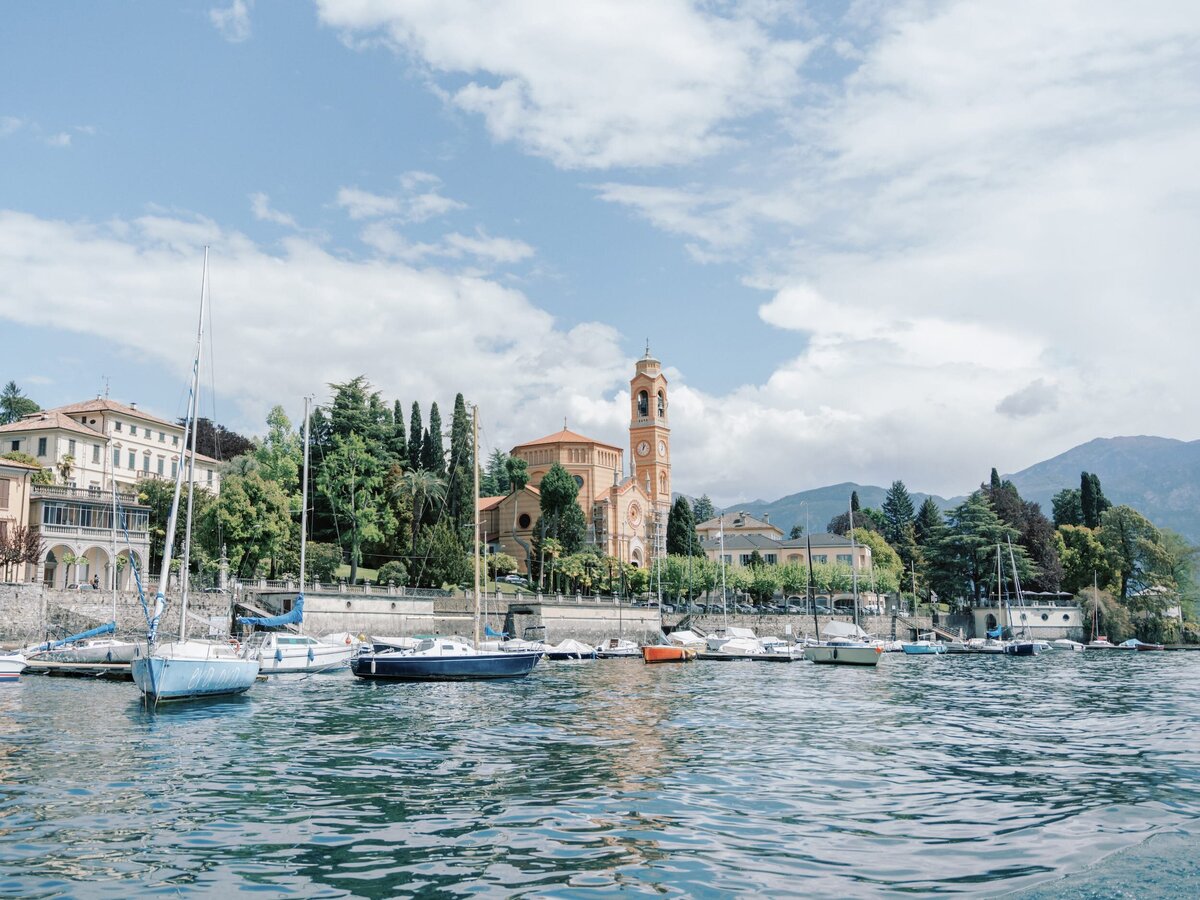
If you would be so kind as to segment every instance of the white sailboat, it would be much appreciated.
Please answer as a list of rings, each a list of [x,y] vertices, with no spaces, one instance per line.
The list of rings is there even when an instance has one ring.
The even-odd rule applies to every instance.
[[[179,640],[158,644],[158,627],[166,607],[166,595],[185,466],[179,466],[165,538],[161,571],[145,648],[139,645],[131,665],[134,682],[147,700],[154,703],[243,693],[252,685],[259,672],[259,660],[246,659],[228,642],[187,639],[187,559],[190,548],[191,510],[196,449],[196,420],[198,411],[199,373],[202,354],[206,292],[208,285],[208,251],[206,247],[202,280],[199,324],[184,438],[185,449],[190,436],[190,457],[187,461],[188,501],[183,562],[181,569],[181,611]]]
[[[261,674],[313,673],[332,670],[346,666],[355,648],[355,641],[346,633],[331,639],[319,639],[308,635],[269,631],[253,633],[246,644],[246,657],[259,660]],[[292,609],[284,615],[269,617],[239,617],[238,622],[243,625],[273,627],[303,624],[307,529],[307,506],[310,452],[310,397],[304,397],[304,413],[300,563],[300,590]]]

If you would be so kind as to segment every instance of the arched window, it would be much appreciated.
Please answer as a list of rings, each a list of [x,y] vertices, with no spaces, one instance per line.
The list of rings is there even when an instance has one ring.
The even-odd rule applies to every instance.
[[[665,473],[659,473],[659,494],[665,494],[667,490],[667,479]]]
[[[665,417],[665,411],[666,401],[664,392],[660,390],[657,394],[657,411],[658,417],[662,418]]]
[[[648,417],[648,393],[644,390],[639,392],[637,400],[637,413],[639,417]]]

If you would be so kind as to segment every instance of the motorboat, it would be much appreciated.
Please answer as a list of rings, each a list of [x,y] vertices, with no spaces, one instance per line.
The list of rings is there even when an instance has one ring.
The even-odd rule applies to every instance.
[[[1039,642],[1031,640],[1014,640],[1006,644],[1003,651],[1005,655],[1027,657],[1037,655],[1041,648]]]
[[[1060,650],[1064,650],[1072,652],[1080,652],[1085,649],[1083,644],[1069,639],[1061,638],[1049,642],[1051,649]]]
[[[641,657],[641,648],[637,643],[623,638],[610,638],[597,645],[596,652],[597,657],[602,659],[619,658],[634,658]]]
[[[975,638],[969,639],[966,643],[966,648],[968,653],[993,654],[1004,654],[1005,642],[990,637],[988,638]]]
[[[30,663],[45,662],[81,664],[131,664],[139,644],[133,642],[110,638],[98,638],[73,643],[29,655]]]
[[[596,648],[583,642],[568,638],[556,645],[546,646],[544,650],[545,659],[560,661],[571,660],[596,659]]]
[[[643,659],[646,664],[677,662],[689,662],[696,658],[697,652],[695,648],[666,644],[648,645],[641,648]]]
[[[902,652],[907,655],[945,655],[948,651],[947,647],[943,644],[934,640],[932,634],[919,635],[918,641],[908,642],[902,642]]]
[[[1165,646],[1161,644],[1156,644],[1143,642],[1136,638],[1132,638],[1118,645],[1118,649],[1133,649],[1139,651],[1161,651],[1165,650]]]
[[[1115,645],[1108,640],[1106,635],[1097,635],[1095,639],[1083,646],[1086,651],[1119,650],[1134,650],[1134,646],[1119,645]]]
[[[349,636],[337,643],[327,643],[309,635],[274,632],[256,632],[250,636],[245,646],[246,657],[259,659],[261,674],[309,673],[333,670],[347,665],[354,650],[354,642]]]
[[[139,645],[131,664],[133,680],[139,689],[152,702],[183,700],[244,693],[254,682],[259,672],[259,659],[248,659],[233,642],[188,639],[160,644],[148,656],[144,645]]]
[[[718,629],[705,638],[705,650],[710,653],[719,651],[725,643],[735,639],[748,640],[757,640],[754,631],[748,628],[732,626],[725,626]]]
[[[708,649],[698,654],[698,658],[704,660],[745,660],[765,657],[766,650],[761,642],[757,638],[751,637],[731,637],[721,641],[718,649]],[[750,629],[739,629],[746,631]]]
[[[463,639],[438,637],[420,640],[412,649],[400,649],[370,650],[362,652],[351,660],[351,670],[355,676],[365,679],[411,681],[478,680],[520,678],[528,675],[542,657],[542,652],[494,652],[478,651]]]
[[[706,643],[705,638],[687,629],[674,631],[666,635],[666,641],[670,644],[694,649],[698,651],[706,647]]]
[[[761,660],[768,661],[790,662],[804,658],[802,649],[782,638],[774,636],[760,638],[760,643],[763,648],[764,652]]]
[[[26,661],[23,655],[19,653],[9,653],[7,654],[0,654],[0,680],[17,680],[22,672],[26,667]]]

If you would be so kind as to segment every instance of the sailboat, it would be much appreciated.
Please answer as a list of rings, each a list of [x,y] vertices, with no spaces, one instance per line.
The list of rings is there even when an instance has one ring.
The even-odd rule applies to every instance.
[[[1010,628],[1014,637],[1005,645],[1004,654],[1012,656],[1036,656],[1040,648],[1039,643],[1032,640],[1027,623],[1022,625],[1023,639],[1017,639],[1013,627],[1011,603],[1008,607],[1008,615]],[[1008,544],[1008,549],[1013,579],[1013,589],[1020,609],[1024,610],[1024,601],[1017,570],[1015,563],[1015,557],[1010,540]]]
[[[348,634],[336,642],[318,639],[308,635],[271,631],[255,632],[246,642],[246,655],[259,661],[261,674],[309,673],[333,670],[347,665],[354,649],[354,641]],[[238,624],[272,629],[284,626],[303,624],[307,528],[307,506],[310,452],[310,397],[304,397],[304,443],[302,489],[300,564],[300,590],[291,610],[282,615],[266,617],[238,617]]]
[[[830,621],[821,632],[821,639],[818,643],[805,646],[804,658],[816,664],[825,664],[877,666],[883,650],[882,646],[868,641],[868,636],[858,625],[857,556],[853,533],[853,509],[852,504],[849,511],[854,620],[853,624],[837,621]],[[812,580],[811,545],[809,541],[810,584]]]
[[[481,629],[479,466],[473,462],[474,477],[474,532],[473,555],[474,581],[474,639],[472,644],[460,638],[431,637],[420,640],[411,648],[387,648],[362,652],[351,660],[351,670],[356,677],[374,680],[413,681],[480,680],[510,679],[528,676],[542,656],[542,651],[508,652],[490,652],[482,650]],[[478,460],[478,411],[475,407],[472,415],[474,460]]]
[[[147,700],[155,703],[244,693],[254,682],[260,669],[258,659],[246,659],[229,642],[187,639],[188,564],[196,447],[196,420],[198,412],[199,372],[202,356],[206,291],[208,284],[208,251],[206,247],[202,280],[199,322],[183,445],[187,449],[190,440],[190,456],[187,461],[188,505],[181,570],[181,603],[179,640],[165,643],[158,643],[158,627],[166,607],[166,597],[185,466],[178,468],[164,543],[164,550],[158,587],[149,621],[146,646],[138,646],[131,667],[134,682]]]

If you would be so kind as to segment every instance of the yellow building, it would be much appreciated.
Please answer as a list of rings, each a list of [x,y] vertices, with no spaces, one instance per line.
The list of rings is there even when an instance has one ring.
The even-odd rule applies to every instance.
[[[602,553],[643,568],[651,559],[665,554],[666,523],[671,501],[670,431],[666,380],[659,361],[651,356],[648,347],[645,355],[637,361],[630,387],[631,416],[629,430],[631,461],[629,475],[625,471],[624,451],[619,446],[583,436],[564,427],[561,431],[513,447],[509,455],[526,460],[531,480],[522,491],[481,500],[482,523],[489,545],[516,558],[525,570],[540,510],[540,482],[555,462],[574,477],[579,487],[578,501],[588,524],[587,542]]]

